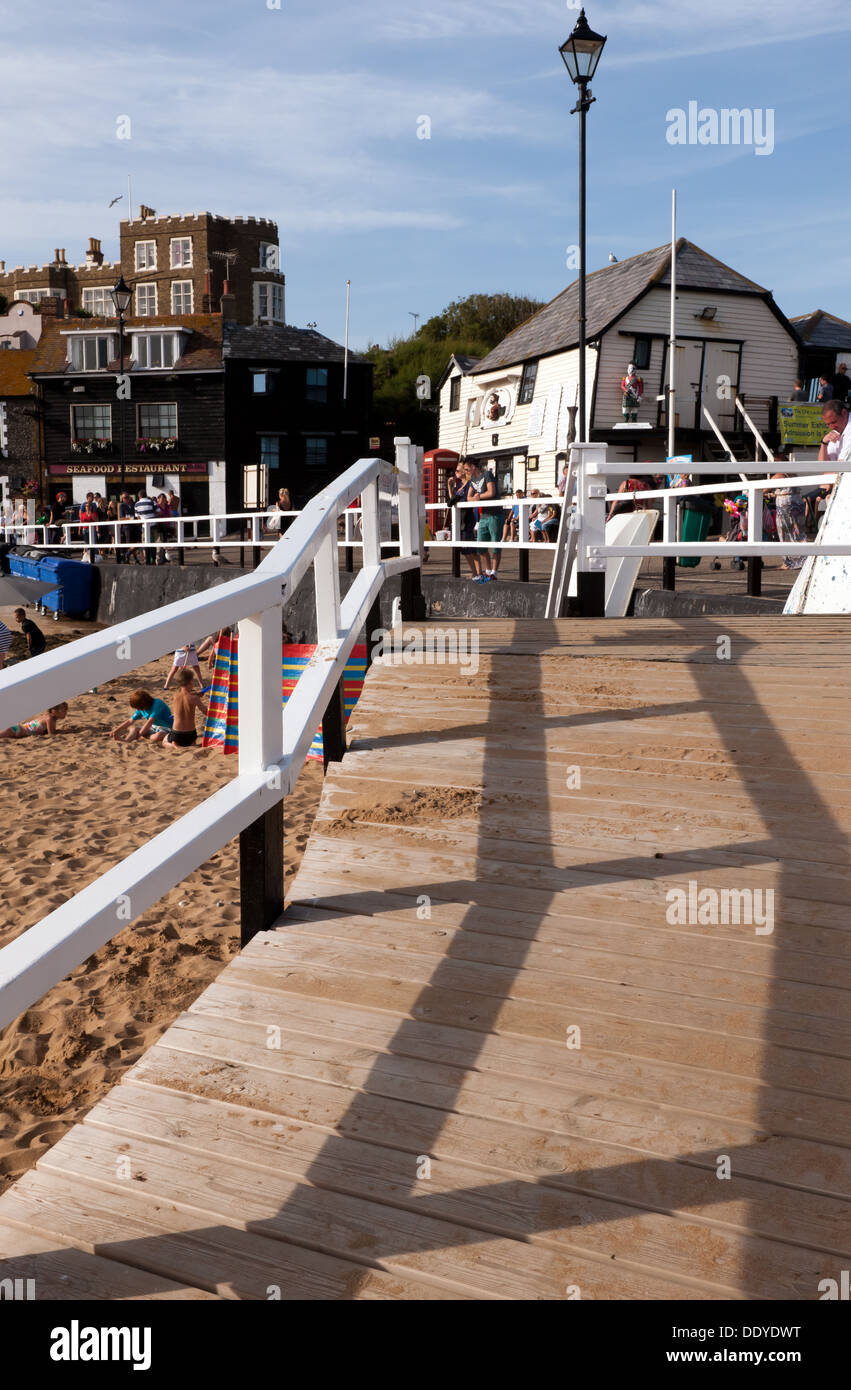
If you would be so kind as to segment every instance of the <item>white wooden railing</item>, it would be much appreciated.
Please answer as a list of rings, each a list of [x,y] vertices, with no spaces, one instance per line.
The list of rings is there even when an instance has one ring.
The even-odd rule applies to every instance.
[[[134,670],[198,635],[238,623],[240,676],[238,773],[233,780],[0,950],[0,1029],[290,792],[345,664],[386,578],[421,565],[418,451],[406,440],[395,441],[399,491],[399,556],[381,559],[379,475],[392,472],[394,466],[377,459],[362,459],[313,499],[255,571],[217,587],[84,638],[0,673],[0,724],[4,727]],[[281,655],[283,607],[312,567],[315,579],[317,648],[282,713]],[[342,602],[337,557],[337,519],[358,494],[363,502],[363,565]]]

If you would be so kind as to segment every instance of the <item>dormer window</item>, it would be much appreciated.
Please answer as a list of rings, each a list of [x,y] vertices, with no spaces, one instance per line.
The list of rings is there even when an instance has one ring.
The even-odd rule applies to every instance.
[[[133,359],[137,367],[143,369],[167,369],[173,367],[181,352],[179,335],[173,332],[137,334],[133,334]]]
[[[76,335],[70,338],[69,359],[72,369],[76,371],[95,371],[106,370],[109,362],[117,357],[117,348],[115,340],[111,335]]]

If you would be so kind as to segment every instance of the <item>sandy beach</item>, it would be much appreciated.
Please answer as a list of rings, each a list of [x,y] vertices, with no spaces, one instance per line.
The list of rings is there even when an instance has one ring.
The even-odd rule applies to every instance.
[[[15,1180],[100,1098],[217,974],[239,947],[238,851],[234,841],[50,991],[0,1035],[0,1190]],[[174,754],[159,746],[115,743],[108,731],[130,715],[127,692],[142,685],[159,695],[172,661],[172,653],[73,702],[56,737],[0,741],[0,947],[10,941],[234,776],[236,759],[214,751]],[[309,762],[285,808],[286,871],[288,883],[297,869],[322,789],[322,764]],[[91,624],[52,621],[32,613],[51,646],[94,630]],[[11,609],[0,609],[0,618],[16,635],[11,655],[23,652]]]

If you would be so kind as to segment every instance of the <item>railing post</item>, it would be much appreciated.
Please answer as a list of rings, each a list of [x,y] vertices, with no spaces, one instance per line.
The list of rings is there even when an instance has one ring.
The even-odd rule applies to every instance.
[[[282,683],[282,616],[280,603],[239,622],[239,775],[253,775],[273,768],[283,758]],[[257,932],[268,929],[281,914],[284,902],[283,799],[279,798],[275,804],[240,833],[240,889],[241,945],[245,946]]]
[[[672,544],[678,540],[678,528],[679,514],[676,501],[669,491],[663,499],[663,539],[665,543]],[[676,590],[676,556],[664,556],[662,562],[662,588],[672,592]]]
[[[342,761],[346,748],[346,726],[344,680],[342,674],[335,687],[322,718],[323,752],[323,771],[327,772],[329,763]]]
[[[518,542],[524,545],[529,539],[529,514],[532,506],[523,498],[518,505]],[[530,574],[530,553],[528,549],[523,548],[518,551],[518,576],[520,581],[528,583]]]
[[[354,567],[353,559],[352,532],[352,524],[354,520],[354,515],[348,507],[343,513],[344,525],[344,539],[345,543],[344,554],[344,561],[345,571],[350,574],[353,573]]]
[[[606,557],[591,554],[592,548],[605,545],[606,484],[605,480],[606,446],[602,444],[583,444],[572,445],[578,464],[577,498],[581,511],[581,522],[577,552],[577,599],[580,614],[585,617],[605,617],[605,597]]]
[[[261,518],[259,514],[250,518],[250,522],[252,546],[252,568],[256,569],[260,563],[261,559],[260,541],[261,539]]]
[[[460,549],[462,512],[460,507],[456,505],[450,508],[450,534],[453,544],[451,552],[451,574],[453,578],[459,579],[461,575],[461,553]]]
[[[362,562],[363,570],[376,567],[381,563],[381,551],[379,521],[379,491],[377,479],[363,489],[361,497]],[[379,592],[372,603],[367,617],[365,632],[367,651],[367,665],[371,665],[372,661],[374,634],[382,632],[381,597]]]
[[[417,465],[417,450],[407,438],[396,438],[394,442],[396,449],[396,463],[399,481],[399,521],[400,555],[405,556],[417,556],[419,560],[417,567],[403,572],[401,576],[401,616],[404,621],[423,621],[426,616],[425,600],[422,593],[422,564],[423,542],[422,521],[419,502],[419,471]]]
[[[747,532],[749,541],[760,542],[763,537],[763,524],[762,509],[764,493],[753,488],[747,490],[748,502],[748,527]],[[748,555],[747,560],[747,593],[751,596],[761,597],[762,565],[762,557],[757,555]]]
[[[185,564],[185,550],[184,546],[185,532],[185,524],[182,517],[177,517],[177,554],[179,566],[183,567]]]

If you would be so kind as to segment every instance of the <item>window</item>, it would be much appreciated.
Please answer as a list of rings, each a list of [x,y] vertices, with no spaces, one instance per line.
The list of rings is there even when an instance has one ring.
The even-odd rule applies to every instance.
[[[112,337],[91,335],[70,338],[70,360],[74,370],[83,371],[106,370],[109,361],[116,355]]]
[[[156,242],[152,240],[135,242],[135,267],[136,271],[151,269],[156,269],[157,262],[156,247]]]
[[[538,361],[524,363],[518,400],[518,405],[529,404],[533,399],[538,368]]]
[[[14,299],[18,301],[24,300],[32,304],[36,304],[40,303],[42,299],[49,297],[50,292],[48,288],[43,289],[21,290],[15,292]]]
[[[170,238],[170,263],[172,268],[188,267],[192,266],[192,237]]]
[[[111,407],[100,405],[87,405],[85,406],[72,406],[72,436],[75,441],[94,439],[112,439]]]
[[[261,282],[255,286],[255,298],[256,318],[261,319],[269,319],[284,323],[284,287],[280,284]]]
[[[461,376],[454,376],[450,382],[450,398],[449,407],[450,411],[457,411],[460,407],[460,398]]]
[[[177,436],[177,404],[146,404],[138,406],[138,436],[143,439],[150,438],[172,438]]]
[[[306,368],[306,399],[310,401],[325,403],[327,398],[328,368]]]
[[[327,439],[322,437],[307,437],[306,442],[306,452],[305,461],[307,466],[320,467],[327,465]]]
[[[262,371],[252,372],[252,388],[253,394],[264,394],[269,392],[271,384],[269,374]]]
[[[176,335],[169,333],[158,334],[157,333],[134,336],[134,347],[133,356],[139,368],[169,368],[173,366],[178,354],[176,347]]]
[[[172,314],[191,314],[193,310],[193,281],[186,281],[172,281],[171,288]]]
[[[652,347],[652,340],[648,337],[636,337],[634,347],[632,359],[633,363],[637,369],[645,369],[649,367],[650,363]]]
[[[267,270],[278,270],[280,267],[279,248],[277,244],[261,242],[259,262],[260,267]]]
[[[280,461],[280,438],[277,436],[260,436],[260,446],[261,464],[265,465],[270,468],[278,468]]]
[[[109,289],[104,287],[82,289],[82,308],[93,316],[102,317],[113,317],[115,313],[114,304]]]
[[[153,283],[141,284],[136,286],[136,310],[137,316],[155,316],[157,312],[157,286]]]

